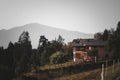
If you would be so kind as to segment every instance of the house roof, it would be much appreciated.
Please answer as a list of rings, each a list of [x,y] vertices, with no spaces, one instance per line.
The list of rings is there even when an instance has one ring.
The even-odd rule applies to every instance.
[[[77,47],[88,46],[105,46],[106,41],[101,40],[89,39],[74,39],[72,43],[73,46],[79,46]]]

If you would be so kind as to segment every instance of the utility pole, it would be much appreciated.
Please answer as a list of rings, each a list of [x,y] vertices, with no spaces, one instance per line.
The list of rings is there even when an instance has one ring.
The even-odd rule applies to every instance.
[[[106,65],[105,72],[105,76],[107,76],[107,71],[108,61],[106,59]]]
[[[74,46],[73,51],[73,60],[75,63],[76,59],[76,48]]]
[[[112,73],[114,73],[114,68],[115,60],[113,60],[113,62]]]
[[[104,80],[104,64],[102,64],[102,69],[101,76],[101,80]]]

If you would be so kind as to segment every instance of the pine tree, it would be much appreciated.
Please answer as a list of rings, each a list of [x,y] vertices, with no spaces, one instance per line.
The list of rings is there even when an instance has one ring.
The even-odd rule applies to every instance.
[[[27,31],[24,31],[20,36],[18,41],[19,42],[15,43],[15,51],[14,56],[16,67],[16,73],[20,74],[18,73],[28,70],[30,65],[32,61],[31,60],[32,51],[32,47],[29,34]]]

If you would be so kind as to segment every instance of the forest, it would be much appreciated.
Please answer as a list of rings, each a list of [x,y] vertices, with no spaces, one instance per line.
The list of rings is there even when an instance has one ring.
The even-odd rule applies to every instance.
[[[0,47],[0,78],[6,80],[8,80],[14,77],[19,75],[23,72],[29,71],[30,70],[32,66],[41,66],[47,64],[52,64],[63,63],[67,61],[68,60],[72,59],[72,47],[70,42],[68,45],[63,45],[63,43],[64,39],[59,35],[57,40],[49,41],[48,40],[44,35],[40,36],[38,47],[37,49],[32,49],[32,47],[29,34],[27,31],[23,31],[23,32],[19,37],[18,42],[13,43],[11,42],[9,43],[7,48],[5,49],[2,47]]]

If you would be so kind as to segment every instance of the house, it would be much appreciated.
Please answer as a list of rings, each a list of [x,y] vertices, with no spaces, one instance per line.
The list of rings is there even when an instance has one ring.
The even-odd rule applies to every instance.
[[[108,53],[109,52],[105,50],[105,45],[106,41],[101,40],[89,39],[74,39],[72,43],[73,49],[73,60],[76,61],[81,59],[87,61],[93,60],[94,59],[95,60],[97,56],[97,60],[101,60],[104,59],[104,58],[109,56]]]

